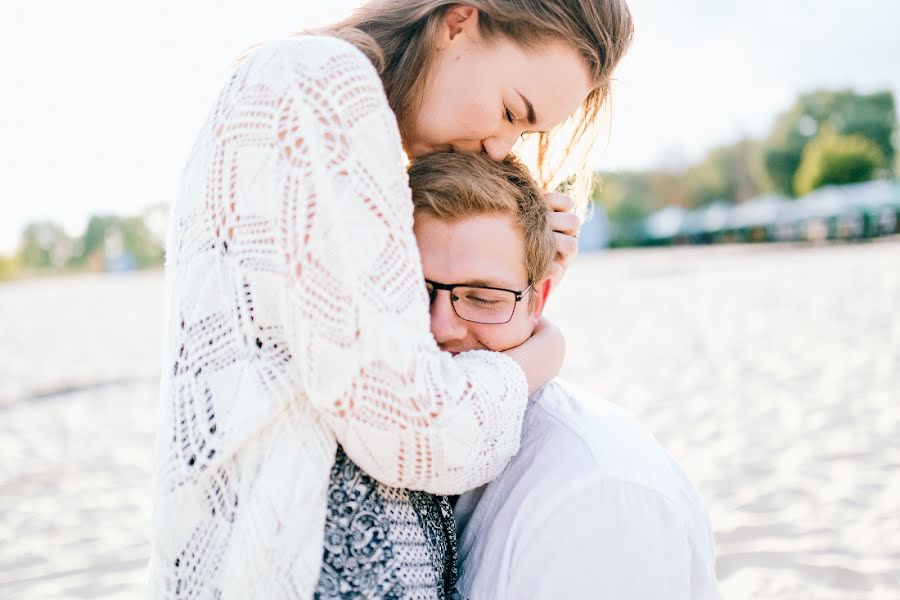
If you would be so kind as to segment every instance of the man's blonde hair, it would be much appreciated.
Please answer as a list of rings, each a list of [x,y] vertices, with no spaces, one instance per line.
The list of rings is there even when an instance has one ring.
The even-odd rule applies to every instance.
[[[525,166],[512,155],[498,163],[482,154],[454,153],[435,153],[415,159],[409,167],[409,176],[415,214],[429,214],[443,221],[454,223],[474,216],[489,215],[508,215],[521,231],[524,242],[525,267],[530,284],[538,282],[547,275],[557,252],[547,213],[549,207],[536,183]],[[530,301],[533,307],[533,294]]]

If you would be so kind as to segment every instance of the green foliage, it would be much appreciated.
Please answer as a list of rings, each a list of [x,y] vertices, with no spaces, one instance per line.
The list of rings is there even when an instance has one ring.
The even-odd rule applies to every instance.
[[[764,151],[763,157],[764,165],[770,187],[788,196],[794,195],[793,184],[794,175],[799,167],[803,145],[796,149],[785,149],[775,148]]]
[[[106,237],[110,230],[115,226],[119,219],[113,216],[99,216],[93,215],[89,220],[88,224],[84,233],[81,237],[78,254],[75,259],[76,264],[81,265],[86,264],[90,256],[98,252],[102,252]]]
[[[878,145],[873,141],[859,134],[847,135],[839,135],[827,124],[814,139],[807,144],[803,152],[801,162],[795,177],[794,188],[800,196],[826,185],[855,183],[872,179],[880,166],[884,163],[884,157]]]
[[[0,281],[11,280],[16,278],[20,275],[21,269],[21,265],[19,257],[17,256],[10,257],[0,256]]]
[[[704,206],[718,200],[723,200],[731,203],[740,202],[755,196],[761,191],[754,175],[759,153],[759,142],[752,140],[743,140],[711,150],[702,162],[692,167],[685,173],[684,180],[687,196],[687,206],[692,207]]]
[[[897,117],[893,95],[889,91],[863,95],[848,91],[835,92],[821,91],[799,97],[790,110],[778,117],[771,132],[763,144],[762,158],[768,180],[773,188],[787,195],[795,195],[799,192],[794,187],[804,149],[823,127],[830,126],[837,134],[845,136],[860,135],[872,141],[879,149],[888,168],[892,166],[894,155],[892,137]]]
[[[163,259],[163,249],[148,230],[142,217],[96,216],[90,218],[88,225],[80,241],[79,251],[72,261],[77,266],[84,266],[88,264],[92,256],[121,252],[127,252],[134,256],[138,267],[144,267],[160,264]]]
[[[139,268],[160,265],[164,262],[164,249],[148,229],[142,217],[131,217],[122,220],[124,248],[135,256]]]
[[[59,225],[51,222],[36,222],[28,225],[23,232],[20,241],[19,254],[21,258],[21,264],[24,268],[32,270],[43,270],[63,267],[69,263],[73,250],[73,241]]]
[[[133,256],[137,267],[142,268],[163,264],[164,250],[159,234],[155,235],[142,217],[92,216],[83,234],[74,240],[57,224],[50,222],[37,222],[29,224],[21,235],[17,256],[9,259],[0,257],[0,280],[15,278],[23,273],[36,273],[63,270],[104,269],[106,259],[124,253]],[[158,221],[162,218],[159,208],[154,208],[150,216]]]
[[[731,203],[740,202],[766,191],[759,186],[757,173],[762,170],[760,163],[760,143],[754,140],[743,140],[711,150],[702,162],[690,168],[683,174],[658,171],[628,172],[618,172],[606,174],[599,178],[594,190],[593,199],[602,205],[611,219],[620,222],[642,218],[666,206],[699,207],[720,200]]]
[[[893,174],[900,180],[900,152],[896,152],[897,149],[900,149],[900,126],[899,124],[897,129],[896,129],[892,138],[895,151],[894,159]]]
[[[617,172],[597,176],[592,199],[603,207],[611,220],[618,221],[628,221],[642,218],[667,205],[684,205],[686,198],[682,177],[671,173],[650,171],[648,172]]]

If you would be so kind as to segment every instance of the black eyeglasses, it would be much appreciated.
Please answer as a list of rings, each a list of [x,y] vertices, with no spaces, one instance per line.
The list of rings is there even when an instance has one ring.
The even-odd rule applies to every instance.
[[[524,290],[520,291],[484,286],[475,286],[463,284],[444,284],[425,279],[426,289],[428,293],[430,303],[434,303],[438,291],[445,290],[449,292],[452,306],[457,316],[466,321],[482,324],[506,324],[512,319],[518,302],[522,300],[533,287],[533,282]]]

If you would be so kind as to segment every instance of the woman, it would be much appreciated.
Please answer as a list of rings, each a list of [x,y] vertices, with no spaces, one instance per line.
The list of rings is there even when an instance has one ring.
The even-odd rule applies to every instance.
[[[168,309],[151,579],[154,597],[310,598],[319,576],[326,492],[338,442],[354,462],[384,484],[441,494],[458,493],[492,479],[516,450],[527,393],[554,377],[562,360],[562,336],[551,326],[541,327],[530,341],[504,354],[473,352],[453,357],[439,351],[429,333],[428,306],[414,237],[403,150],[413,156],[436,151],[482,152],[501,160],[524,132],[549,132],[581,107],[585,116],[574,137],[583,133],[607,94],[609,77],[631,38],[631,18],[622,0],[473,0],[461,5],[442,0],[392,0],[367,3],[351,19],[315,36],[303,36],[257,49],[241,64],[223,90],[193,150],[175,203],[167,255]],[[575,217],[559,214],[554,217],[564,265],[574,253]]]

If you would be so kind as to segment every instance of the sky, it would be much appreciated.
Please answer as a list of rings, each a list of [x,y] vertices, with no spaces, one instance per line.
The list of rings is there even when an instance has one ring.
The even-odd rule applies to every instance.
[[[301,0],[157,0],[153,2],[113,0],[4,0],[0,8],[0,88],[0,254],[12,251],[26,222],[50,219],[79,234],[91,213],[136,214],[148,205],[172,201],[180,172],[200,125],[227,76],[232,60],[249,46],[343,17],[358,1],[334,0],[324,3]],[[611,128],[592,159],[598,169],[685,168],[711,148],[747,136],[764,136],[777,113],[788,108],[798,94],[821,88],[891,89],[900,101],[900,3],[896,0],[857,0],[851,3],[816,0],[629,0],[636,24],[635,42],[616,74],[611,107]]]

